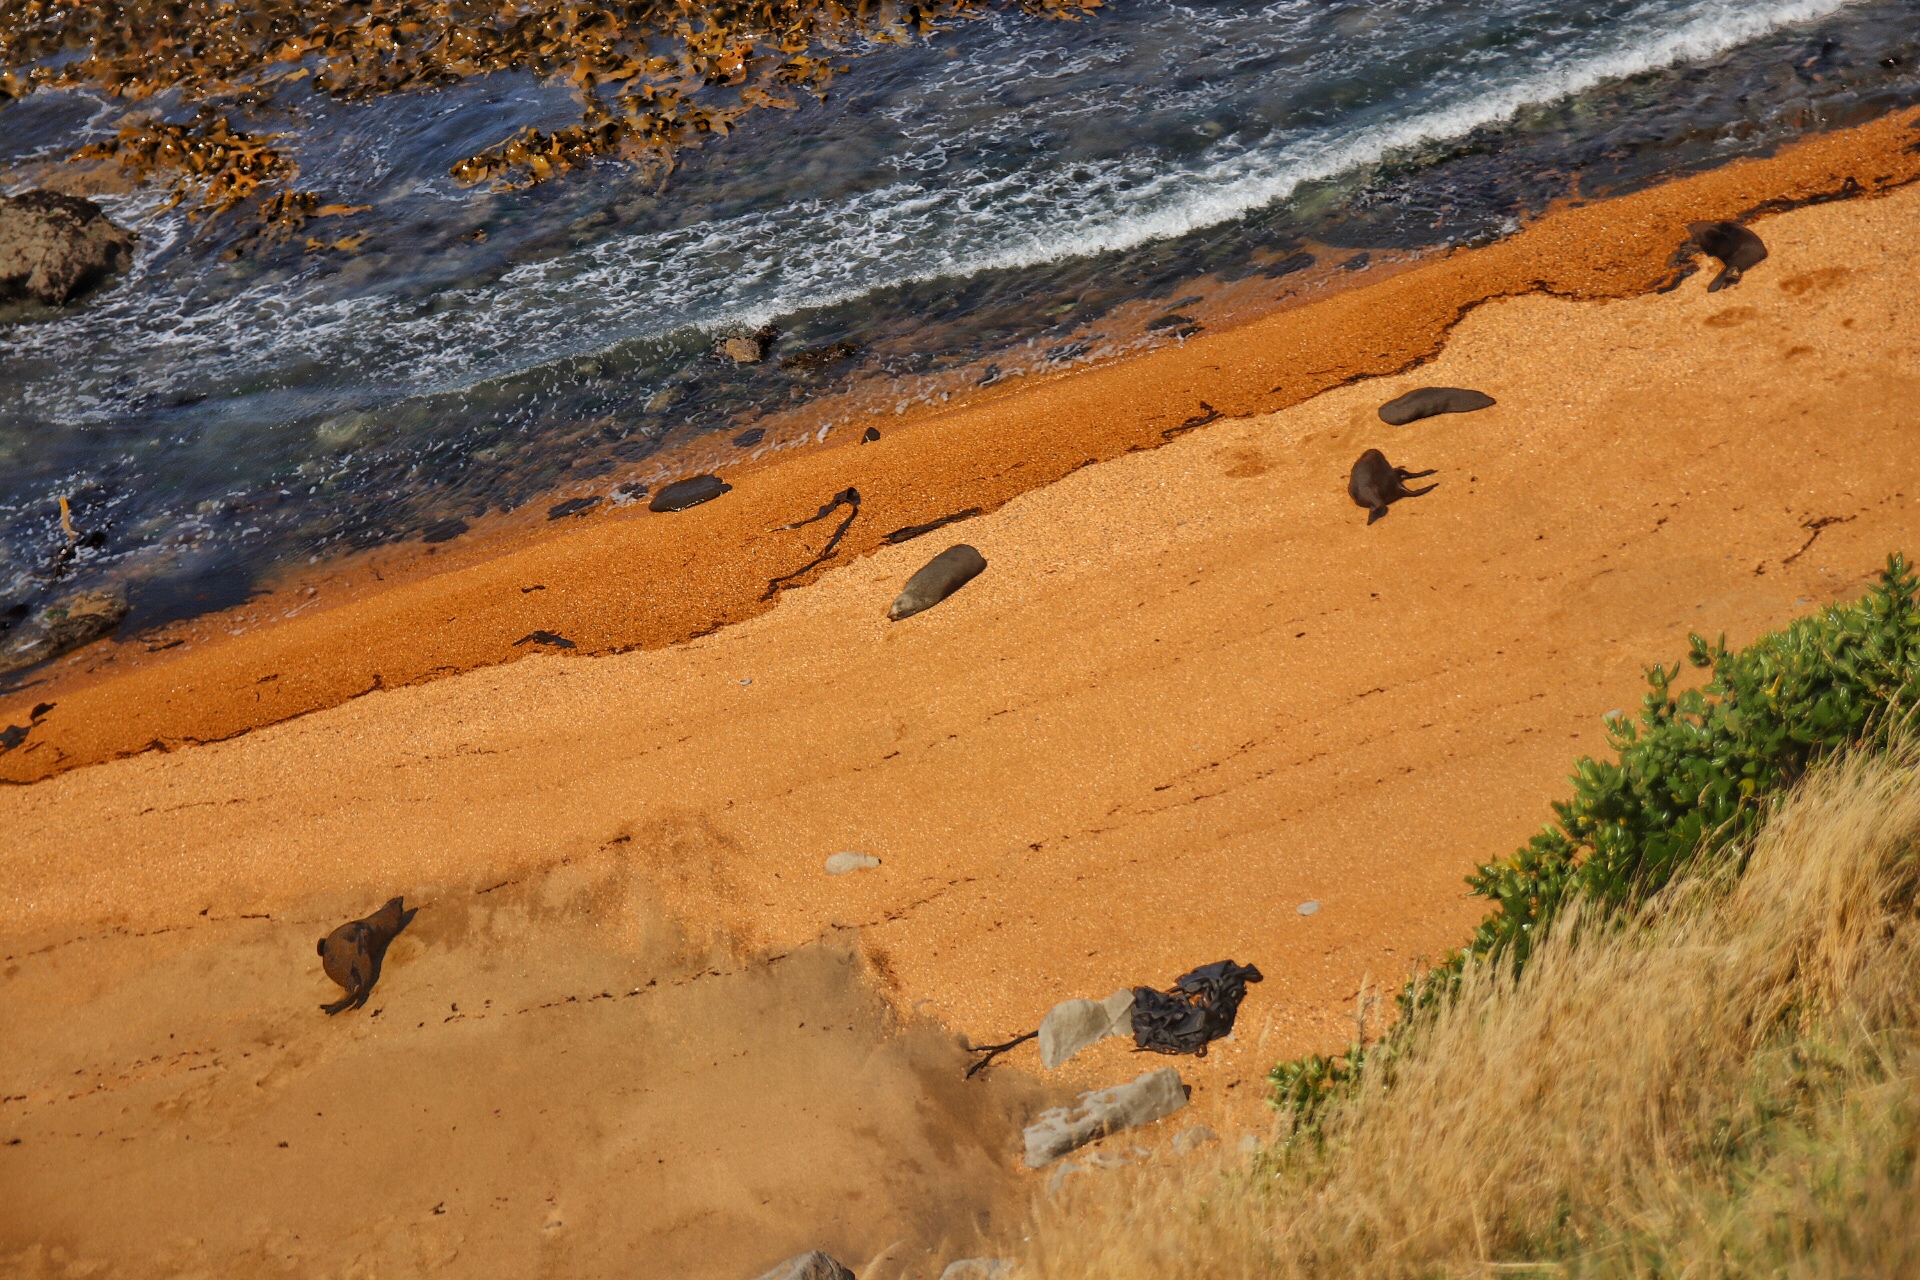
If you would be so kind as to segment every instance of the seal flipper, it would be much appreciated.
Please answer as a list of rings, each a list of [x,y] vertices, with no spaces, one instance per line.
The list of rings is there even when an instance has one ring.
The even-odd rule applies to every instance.
[[[1381,518],[1387,515],[1389,510],[1385,504],[1371,508],[1367,523],[1369,526]]]

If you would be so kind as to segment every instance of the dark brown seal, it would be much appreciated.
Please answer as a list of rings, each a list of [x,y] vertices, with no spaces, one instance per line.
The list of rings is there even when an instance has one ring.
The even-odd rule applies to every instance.
[[[1767,258],[1768,251],[1763,241],[1752,231],[1734,222],[1720,221],[1688,224],[1692,242],[1704,252],[1722,263],[1723,269],[1708,286],[1708,292],[1718,291],[1739,282],[1744,272]]]
[[[1438,486],[1432,485],[1418,489],[1407,489],[1405,480],[1436,474],[1434,470],[1412,472],[1393,466],[1378,449],[1369,449],[1357,460],[1350,474],[1349,493],[1355,504],[1370,510],[1369,525],[1386,515],[1391,503],[1405,497],[1423,495]]]
[[[649,505],[650,510],[656,512],[677,512],[714,499],[731,490],[732,486],[713,475],[707,474],[677,481],[662,488]]]
[[[320,1006],[328,1015],[363,1006],[379,977],[382,963],[389,944],[410,922],[419,908],[405,909],[402,897],[395,897],[370,916],[342,926],[318,942],[318,950],[326,975],[348,992],[342,1000]]]
[[[1380,406],[1377,415],[1389,425],[1402,425],[1435,415],[1472,412],[1494,406],[1498,402],[1478,390],[1446,387],[1423,387],[1407,393]]]
[[[987,567],[987,562],[973,546],[958,543],[942,552],[909,579],[902,592],[891,605],[887,616],[896,622],[932,607],[950,596]]]

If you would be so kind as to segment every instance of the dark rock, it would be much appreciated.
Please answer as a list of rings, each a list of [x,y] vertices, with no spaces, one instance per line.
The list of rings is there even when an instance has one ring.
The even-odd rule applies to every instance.
[[[422,541],[429,544],[444,543],[465,534],[470,527],[464,519],[451,518],[433,522],[425,526],[422,531]]]
[[[1285,257],[1263,268],[1261,274],[1267,278],[1277,278],[1311,268],[1317,261],[1311,253],[1302,251]]]
[[[760,1276],[756,1280],[855,1280],[853,1272],[823,1251],[814,1250],[785,1261]]]
[[[114,632],[129,612],[127,602],[117,589],[82,591],[53,605],[17,628],[0,652],[0,675],[23,669],[61,656]]]
[[[881,439],[881,434],[877,428],[869,427],[863,434],[861,440],[861,444],[877,442]]]
[[[860,349],[854,342],[840,341],[826,346],[802,351],[785,358],[780,362],[781,368],[806,373],[813,372],[857,354]]]
[[[577,648],[576,644],[555,632],[543,630],[535,630],[514,643],[514,648],[531,643],[569,649]]]
[[[662,488],[650,504],[650,510],[657,512],[677,512],[714,499],[730,491],[732,487],[714,475],[708,474],[677,481]]]
[[[765,438],[766,432],[761,428],[752,428],[741,433],[733,438],[732,443],[735,447],[750,448],[758,444]]]
[[[1444,414],[1473,412],[1493,406],[1497,403],[1493,398],[1475,390],[1446,387],[1423,387],[1407,393],[1379,406],[1378,416],[1389,425],[1402,425],[1428,417]]]
[[[1144,327],[1146,331],[1155,331],[1167,328],[1190,325],[1194,323],[1192,317],[1172,312],[1147,323]]]
[[[562,501],[547,510],[547,519],[551,521],[568,516],[582,516],[602,500],[597,495]]]
[[[50,306],[63,305],[114,273],[124,270],[131,262],[135,234],[113,224],[99,206],[88,200],[37,189],[0,201],[0,302],[35,302]]]
[[[888,614],[891,620],[898,621],[928,609],[943,601],[983,571],[988,565],[977,549],[965,544],[956,544],[937,556],[908,580],[902,592],[891,605]]]

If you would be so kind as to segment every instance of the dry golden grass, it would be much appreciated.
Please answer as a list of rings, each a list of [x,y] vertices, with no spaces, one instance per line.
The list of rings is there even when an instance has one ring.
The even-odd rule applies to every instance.
[[[1560,926],[1517,982],[1486,970],[1468,973],[1461,999],[1407,1040],[1390,1068],[1376,1054],[1361,1090],[1328,1110],[1319,1127],[1276,1142],[1254,1170],[1159,1161],[1108,1179],[1076,1179],[1063,1199],[1039,1205],[1025,1248],[1025,1277],[1437,1277],[1535,1274],[1604,1277],[1920,1277],[1920,1196],[1914,1176],[1920,1119],[1920,859],[1920,776],[1909,753],[1848,761],[1819,771],[1778,809],[1754,846],[1744,875],[1676,884],[1628,928]]]

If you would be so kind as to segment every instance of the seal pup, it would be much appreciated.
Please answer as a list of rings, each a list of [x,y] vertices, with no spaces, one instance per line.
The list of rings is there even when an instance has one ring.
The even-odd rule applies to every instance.
[[[1403,425],[1432,416],[1444,414],[1473,412],[1493,406],[1498,402],[1478,390],[1447,387],[1422,387],[1391,400],[1378,408],[1378,416],[1389,425]]]
[[[330,1016],[349,1008],[359,1008],[364,1004],[378,979],[384,956],[392,940],[410,923],[419,908],[406,909],[402,897],[395,897],[370,916],[342,925],[317,943],[325,974],[348,992],[343,999],[320,1007]]]
[[[987,567],[987,562],[975,548],[966,544],[956,544],[941,553],[910,577],[903,590],[888,609],[889,620],[898,621],[928,609],[946,599]]]
[[[1368,449],[1355,463],[1350,475],[1349,495],[1357,505],[1370,509],[1369,525],[1386,515],[1389,504],[1405,497],[1423,495],[1438,486],[1432,485],[1418,489],[1407,489],[1405,480],[1433,475],[1435,470],[1412,472],[1393,466],[1378,449]]]
[[[677,512],[714,499],[731,490],[732,486],[711,473],[677,481],[662,488],[648,505],[652,512]]]
[[[1704,252],[1722,263],[1723,269],[1708,286],[1708,292],[1718,291],[1739,282],[1744,272],[1766,259],[1768,251],[1763,241],[1754,232],[1733,221],[1691,223],[1688,228],[1692,241]]]

